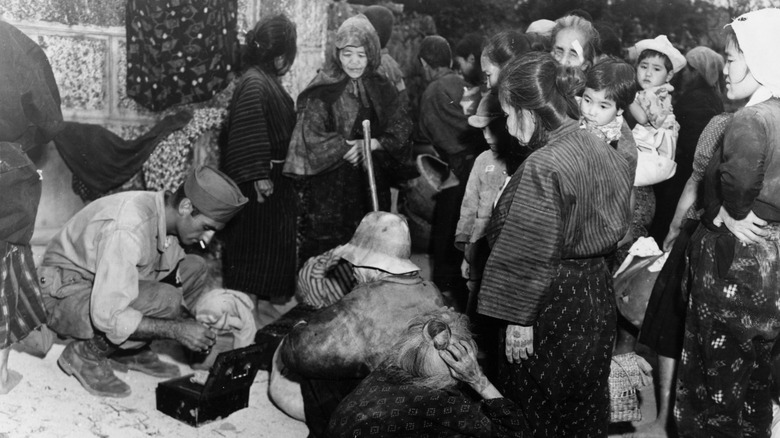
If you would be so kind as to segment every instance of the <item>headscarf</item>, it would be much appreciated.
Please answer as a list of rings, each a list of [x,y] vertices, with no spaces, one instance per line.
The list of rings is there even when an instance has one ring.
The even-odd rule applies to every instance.
[[[739,46],[745,58],[746,64],[757,81],[774,97],[780,97],[780,55],[775,47],[780,38],[780,9],[772,8],[767,8],[742,14],[730,24],[736,35]]]
[[[381,62],[381,50],[379,38],[374,28],[364,14],[359,14],[345,20],[337,31],[331,53],[331,67],[334,71],[330,73],[337,75],[345,75],[338,54],[340,50],[347,46],[360,47],[364,47],[368,61],[364,76],[368,73],[374,72],[379,66]]]
[[[724,66],[724,62],[723,58],[720,54],[709,48],[704,46],[698,46],[688,51],[685,56],[688,64],[697,71],[702,78],[712,87],[718,86],[720,74]]]

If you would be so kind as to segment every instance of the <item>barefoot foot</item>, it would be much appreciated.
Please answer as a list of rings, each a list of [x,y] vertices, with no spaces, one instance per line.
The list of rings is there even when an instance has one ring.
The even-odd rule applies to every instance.
[[[22,378],[21,374],[15,371],[9,369],[6,380],[4,382],[0,382],[0,396],[8,393],[20,382]]]

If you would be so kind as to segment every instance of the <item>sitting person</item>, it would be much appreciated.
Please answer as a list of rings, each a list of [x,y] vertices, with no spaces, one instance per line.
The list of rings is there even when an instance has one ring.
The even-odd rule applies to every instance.
[[[418,313],[442,307],[443,299],[436,286],[420,277],[419,268],[411,262],[411,242],[408,225],[401,216],[385,212],[370,212],[363,218],[350,242],[335,249],[332,256],[343,258],[352,265],[358,285],[338,302],[320,310],[309,318],[308,323],[298,323],[283,341],[280,352],[284,365],[305,379],[301,384],[306,420],[312,436],[323,436],[331,414],[342,398],[352,391],[362,378],[375,369],[406,327],[406,323]]]
[[[510,436],[517,437],[528,436],[526,423],[518,406],[502,395],[481,371],[476,359],[476,346],[468,329],[468,318],[449,309],[443,308],[415,316],[379,368],[375,370],[350,394],[341,402],[331,418],[328,430],[329,437],[348,437],[374,435],[385,437],[398,436],[420,436],[439,437],[460,436],[479,437]]]
[[[122,398],[130,394],[131,388],[114,374],[112,367],[122,371],[133,369],[158,377],[179,376],[178,366],[161,361],[147,345],[152,339],[175,339],[192,351],[209,351],[216,341],[215,332],[193,318],[183,318],[182,305],[190,312],[208,285],[208,270],[202,257],[185,253],[180,245],[205,244],[248,202],[233,181],[213,168],[202,166],[194,170],[175,193],[128,191],[95,200],[73,216],[48,244],[39,273],[50,328],[60,335],[77,339],[66,346],[57,362],[65,373],[76,377],[85,389],[93,395]]]

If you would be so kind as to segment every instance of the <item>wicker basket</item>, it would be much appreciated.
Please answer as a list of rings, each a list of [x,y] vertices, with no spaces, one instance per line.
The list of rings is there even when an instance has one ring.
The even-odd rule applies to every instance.
[[[639,405],[637,390],[641,383],[642,373],[636,360],[636,355],[633,351],[629,353],[617,355],[612,357],[609,380],[610,402],[610,423],[640,421],[642,417]]]

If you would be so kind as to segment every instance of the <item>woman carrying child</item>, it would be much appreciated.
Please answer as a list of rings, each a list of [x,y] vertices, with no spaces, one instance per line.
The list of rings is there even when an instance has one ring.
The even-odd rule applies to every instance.
[[[604,258],[627,232],[630,220],[629,200],[634,174],[632,165],[625,156],[594,135],[579,128],[579,113],[573,92],[582,85],[581,79],[546,53],[531,52],[510,61],[501,72],[498,85],[501,107],[508,116],[508,131],[532,152],[515,173],[500,197],[487,231],[491,250],[479,295],[478,312],[504,321],[507,325],[504,342],[507,361],[501,360],[498,381],[502,392],[521,406],[535,437],[586,436],[606,436],[609,416],[608,378],[615,331],[615,312],[611,278]]]

